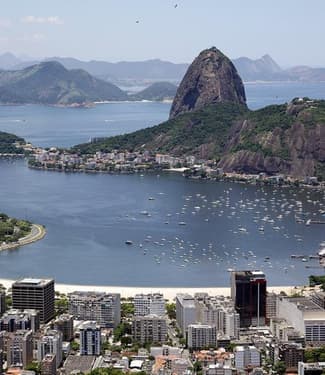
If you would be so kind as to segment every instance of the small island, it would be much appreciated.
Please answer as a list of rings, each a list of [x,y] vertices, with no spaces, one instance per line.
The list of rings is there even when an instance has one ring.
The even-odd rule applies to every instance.
[[[0,213],[0,251],[5,250],[16,248],[25,245],[35,242],[41,239],[45,236],[46,232],[43,226],[38,224],[34,224],[28,221],[9,217],[9,216],[3,213]]]

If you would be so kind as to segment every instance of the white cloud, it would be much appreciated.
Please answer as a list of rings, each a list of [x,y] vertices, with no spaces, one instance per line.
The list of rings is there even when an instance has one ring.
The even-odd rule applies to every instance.
[[[12,23],[10,19],[4,19],[0,18],[0,28],[8,28],[12,26]]]
[[[29,15],[31,16],[26,16],[21,19],[21,21],[24,23],[35,24],[46,24],[61,25],[64,23],[62,19],[61,18],[57,16],[40,17]]]

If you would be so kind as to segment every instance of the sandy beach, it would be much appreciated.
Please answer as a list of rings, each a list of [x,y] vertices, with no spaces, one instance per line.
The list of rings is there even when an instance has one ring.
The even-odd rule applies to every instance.
[[[101,286],[85,285],[67,284],[55,283],[55,291],[65,294],[76,291],[92,291],[116,293],[120,293],[122,298],[132,297],[138,293],[154,293],[158,292],[163,293],[166,300],[173,301],[177,293],[184,293],[193,294],[201,292],[205,292],[211,295],[219,295],[230,296],[230,287],[144,287],[112,286]],[[268,292],[274,292],[279,293],[282,291],[289,295],[299,291],[304,287],[300,286],[268,286]],[[15,280],[7,279],[0,279],[0,284],[9,289]]]

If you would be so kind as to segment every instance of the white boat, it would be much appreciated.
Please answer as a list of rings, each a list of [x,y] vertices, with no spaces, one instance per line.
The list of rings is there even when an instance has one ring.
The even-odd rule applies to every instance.
[[[130,245],[134,244],[133,243],[131,240],[127,240],[126,239],[125,244]]]

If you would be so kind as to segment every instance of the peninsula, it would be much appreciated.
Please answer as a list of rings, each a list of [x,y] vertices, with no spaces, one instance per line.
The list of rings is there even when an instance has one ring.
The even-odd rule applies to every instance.
[[[243,83],[232,62],[221,52],[214,47],[201,52],[188,69],[178,89],[172,105],[169,120],[159,125],[123,135],[107,138],[96,139],[92,142],[76,146],[69,150],[42,153],[41,151],[29,164],[33,167],[64,171],[79,170],[97,172],[133,171],[151,169],[157,165],[164,168],[186,167],[191,169],[188,175],[207,175],[211,170],[213,175],[235,174],[262,177],[288,178],[301,181],[312,178],[313,182],[325,180],[325,152],[323,140],[325,136],[325,101],[306,98],[294,98],[291,102],[280,105],[271,105],[256,111],[249,110],[246,104],[246,97]]]
[[[34,224],[28,221],[9,217],[9,216],[3,213],[0,213],[0,251],[7,250],[15,248],[29,244],[37,241],[41,239],[45,236],[46,232],[43,226],[38,224]]]

